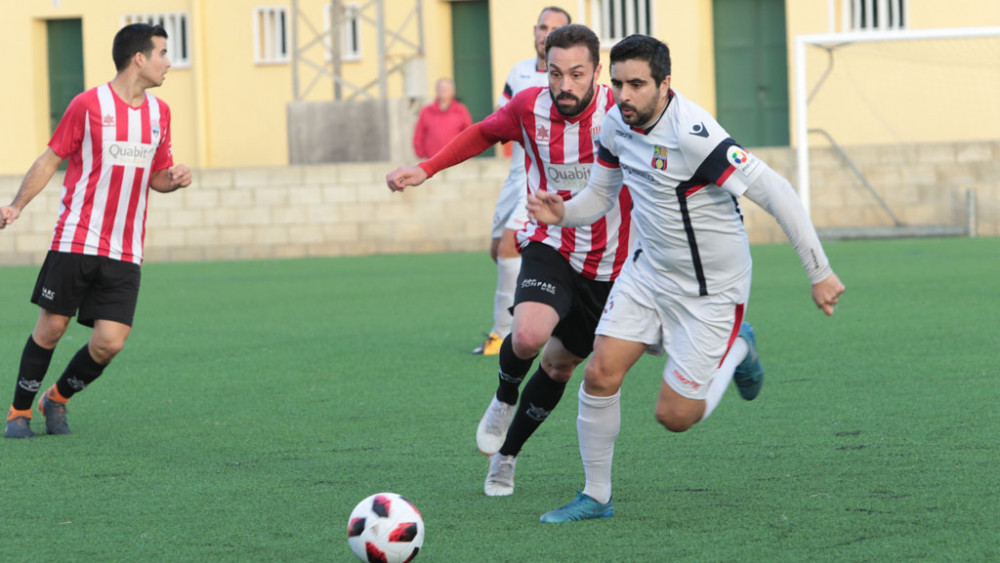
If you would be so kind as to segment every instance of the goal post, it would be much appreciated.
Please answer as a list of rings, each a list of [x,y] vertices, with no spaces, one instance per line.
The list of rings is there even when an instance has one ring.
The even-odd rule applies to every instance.
[[[932,45],[949,40],[992,38],[1000,45],[1000,26],[983,27],[851,32],[797,35],[794,39],[794,76],[793,87],[794,103],[793,110],[798,188],[800,197],[807,211],[811,213],[812,195],[810,173],[810,134],[822,133],[829,143],[846,158],[834,139],[825,132],[810,129],[809,116],[809,103],[822,88],[833,68],[834,59],[838,50],[864,44],[882,43],[886,44],[909,41]],[[816,68],[809,68],[807,48],[816,47],[826,50],[830,57],[826,71],[812,85],[808,84],[810,71],[815,72]],[[1000,59],[990,61],[984,65],[991,79],[1000,80]],[[875,198],[893,220],[899,222],[856,168],[854,170]],[[928,73],[926,90],[911,91],[914,96],[931,96],[932,76]],[[955,64],[937,62],[946,69],[963,64],[961,51],[957,56]],[[1000,48],[990,46],[989,57],[996,57]],[[983,96],[992,96],[991,100],[996,100],[996,90],[992,90],[992,94],[984,91]],[[992,134],[992,138],[1000,140],[1000,126]],[[883,64],[890,66],[903,64],[892,60]],[[975,83],[969,83],[969,90],[982,86]],[[968,71],[969,77],[977,77],[976,70]],[[919,61],[903,61],[912,64],[919,64]],[[848,159],[849,167],[854,168]]]

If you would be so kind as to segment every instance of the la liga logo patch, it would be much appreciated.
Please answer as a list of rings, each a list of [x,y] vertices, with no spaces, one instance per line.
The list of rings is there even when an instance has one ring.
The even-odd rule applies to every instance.
[[[758,160],[749,152],[739,147],[734,145],[727,150],[727,159],[732,166],[746,175],[750,175],[756,168],[758,164]]]

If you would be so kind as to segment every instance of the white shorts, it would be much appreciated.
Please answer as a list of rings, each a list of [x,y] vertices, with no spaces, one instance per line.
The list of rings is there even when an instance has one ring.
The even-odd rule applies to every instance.
[[[676,368],[663,373],[664,380],[679,394],[690,399],[704,399],[711,381],[739,332],[750,288],[750,276],[734,287],[720,294],[700,297],[653,289],[629,275],[631,268],[626,267],[614,284],[595,334],[647,344],[647,352],[654,355],[668,354]]]
[[[528,219],[526,207],[527,183],[526,173],[522,167],[517,173],[512,166],[512,170],[499,193],[496,205],[491,234],[491,238],[500,238],[505,229],[519,231],[524,227]]]

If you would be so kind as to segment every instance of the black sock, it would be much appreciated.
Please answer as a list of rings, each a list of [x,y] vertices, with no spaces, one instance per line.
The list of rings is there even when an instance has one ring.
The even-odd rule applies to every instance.
[[[512,337],[508,334],[503,341],[499,353],[499,383],[496,395],[497,399],[508,404],[513,405],[517,403],[519,386],[530,369],[535,357],[523,361],[514,354],[512,346]]]
[[[23,350],[19,370],[18,377],[12,405],[15,410],[26,410],[30,409],[48,369],[54,351],[40,347],[30,335]]]
[[[85,388],[100,376],[106,366],[99,363],[91,357],[86,343],[72,358],[56,385],[60,394],[67,399]]]
[[[516,413],[509,428],[505,442],[498,452],[504,455],[517,455],[527,440],[548,416],[560,401],[567,383],[552,380],[540,365],[526,385]]]

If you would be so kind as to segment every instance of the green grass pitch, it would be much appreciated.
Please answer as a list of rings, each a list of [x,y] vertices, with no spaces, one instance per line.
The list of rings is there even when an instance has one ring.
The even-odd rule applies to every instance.
[[[516,492],[509,498],[486,498],[481,491],[488,460],[475,450],[474,430],[495,386],[496,360],[468,354],[489,324],[495,271],[485,253],[145,265],[137,320],[127,347],[100,380],[69,403],[70,436],[45,436],[40,415],[34,421],[37,439],[0,441],[0,561],[353,561],[346,540],[346,519],[357,501],[380,490],[403,493],[421,509],[427,530],[420,562],[997,560],[1000,556],[1000,379],[1000,238],[829,243],[827,251],[848,290],[831,320],[812,305],[805,276],[790,245],[754,246],[755,280],[747,318],[755,325],[768,380],[759,399],[749,404],[730,391],[712,418],[681,435],[669,434],[655,423],[652,412],[663,360],[645,357],[626,379],[614,472],[615,518],[564,525],[541,525],[538,516],[570,500],[583,483],[575,427],[577,374],[559,408],[526,446],[519,459]],[[27,300],[38,268],[0,268],[0,399],[10,400],[21,350],[38,312]],[[58,348],[44,386],[53,383],[90,332],[74,324]]]

